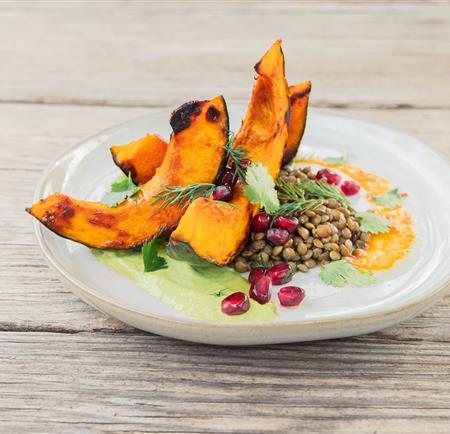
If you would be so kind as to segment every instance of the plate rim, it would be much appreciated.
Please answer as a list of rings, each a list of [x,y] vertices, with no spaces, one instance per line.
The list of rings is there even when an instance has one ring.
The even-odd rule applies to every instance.
[[[305,328],[317,326],[331,326],[335,324],[341,326],[350,325],[355,322],[370,324],[374,320],[408,311],[412,311],[412,316],[444,297],[446,293],[450,288],[450,271],[431,287],[427,293],[408,302],[408,299],[402,302],[394,308],[383,308],[379,311],[367,314],[348,314],[345,318],[329,319],[303,320],[294,319],[277,322],[273,320],[267,321],[262,320],[231,323],[201,319],[193,317],[182,318],[166,314],[161,314],[128,307],[103,295],[100,295],[94,290],[68,273],[58,261],[45,242],[42,229],[47,229],[37,220],[33,218],[33,231],[38,245],[48,265],[61,277],[70,284],[70,290],[73,285],[89,300],[93,298],[106,305],[110,305],[117,309],[152,320],[156,320],[186,326],[205,326],[220,329],[247,329],[251,327],[264,328]],[[49,163],[43,172],[35,189],[33,197],[33,203],[41,198],[44,184],[48,181],[51,172],[61,159],[90,140],[95,140],[100,136],[111,132],[132,122],[155,115],[155,116],[165,113],[165,108],[137,116],[103,129],[62,150]],[[404,136],[410,140],[414,140],[416,144],[439,159],[450,168],[449,160],[440,152],[413,136],[403,131],[368,121],[362,120],[338,113],[330,112],[315,108],[309,108],[312,112],[327,116],[343,118],[347,120],[371,127],[379,128]],[[237,100],[229,103],[229,105],[246,105],[243,101]],[[75,292],[76,295],[86,301],[81,295]]]

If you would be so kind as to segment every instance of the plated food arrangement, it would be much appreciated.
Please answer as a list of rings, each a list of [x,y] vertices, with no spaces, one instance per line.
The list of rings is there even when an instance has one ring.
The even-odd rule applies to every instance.
[[[413,219],[402,203],[409,197],[403,188],[353,163],[352,158],[344,149],[329,155],[298,152],[306,126],[311,83],[307,81],[289,86],[286,81],[281,41],[276,41],[255,66],[256,76],[251,99],[240,128],[232,133],[226,103],[222,95],[209,100],[187,102],[173,111],[169,121],[172,131],[169,140],[151,132],[126,144],[111,144],[112,160],[125,174],[116,180],[100,202],[80,200],[63,193],[54,193],[32,205],[27,211],[54,233],[87,246],[96,260],[130,279],[169,306],[193,318],[227,323],[275,320],[283,309],[300,311],[316,289],[303,278],[313,272],[319,284],[345,291],[347,287],[359,288],[374,285],[380,272],[391,269],[413,246],[415,238]]]

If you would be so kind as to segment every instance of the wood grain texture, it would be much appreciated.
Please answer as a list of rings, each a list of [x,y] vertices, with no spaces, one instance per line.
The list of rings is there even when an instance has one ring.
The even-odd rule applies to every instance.
[[[313,79],[312,103],[319,106],[403,107],[408,106],[423,108],[450,107],[450,89],[448,85],[450,48],[450,4],[406,4],[388,5],[352,3],[248,2],[144,2],[130,4],[103,2],[63,2],[56,8],[54,2],[41,2],[33,8],[28,1],[4,4],[0,16],[0,59],[8,59],[0,69],[0,96],[3,101],[122,105],[147,105],[174,104],[194,97],[209,98],[222,92],[227,99],[243,99],[249,96],[254,73],[251,68],[275,38],[282,37],[287,58],[287,78],[292,82]]]
[[[450,4],[397,4],[264,2],[196,3],[105,2],[89,3],[14,2],[2,4],[0,14],[0,146],[3,158],[0,162],[0,414],[0,433],[239,432],[450,433],[450,296],[415,319],[371,335],[335,341],[253,348],[221,348],[185,343],[140,332],[89,307],[69,292],[46,266],[32,236],[31,218],[24,212],[43,169],[57,153],[105,127],[160,108],[168,109],[191,97],[209,97],[223,91],[228,99],[248,99],[252,77],[251,66],[275,36],[284,36],[288,75],[297,79],[314,79],[313,106],[332,107],[340,114],[378,122],[417,136],[450,159],[450,86]]]
[[[46,432],[64,433],[101,432],[274,432],[416,433],[448,432],[450,384],[450,347],[432,342],[405,342],[401,344],[380,338],[368,337],[304,344],[258,347],[222,348],[186,343],[150,335],[135,333],[131,335],[96,333],[80,333],[73,335],[44,333],[0,333],[2,342],[0,384],[7,393],[0,393],[0,406],[9,418],[1,426],[7,433],[37,432],[44,427]],[[18,378],[18,358],[21,374]]]

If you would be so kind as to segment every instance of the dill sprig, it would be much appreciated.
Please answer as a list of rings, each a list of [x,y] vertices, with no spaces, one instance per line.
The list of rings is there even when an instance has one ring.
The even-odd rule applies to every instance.
[[[306,193],[312,198],[327,199],[335,199],[349,209],[350,211],[355,212],[354,208],[352,207],[350,203],[344,195],[333,185],[329,184],[325,181],[319,180],[303,180],[298,184],[298,188],[302,189]]]
[[[151,205],[160,204],[161,207],[183,206],[184,208],[187,204],[200,197],[207,197],[211,195],[216,187],[215,184],[207,183],[197,183],[186,186],[169,186],[164,188],[161,192],[154,196],[154,200]]]
[[[277,215],[285,214],[290,215],[316,208],[322,204],[325,199],[335,199],[345,206],[350,210],[354,212],[349,201],[345,197],[335,186],[329,184],[325,181],[315,180],[304,180],[297,184],[290,182],[283,178],[277,180],[276,185],[278,189],[280,197],[289,200],[276,211]]]
[[[290,202],[280,205],[280,206],[273,215],[275,216],[280,215],[294,215],[298,213],[302,213],[310,209],[313,210],[323,204],[324,200],[322,199],[303,199],[298,201]]]
[[[230,132],[228,140],[225,146],[225,151],[229,159],[234,163],[235,169],[235,176],[244,181],[245,181],[246,166],[245,162],[246,158],[246,150],[241,147],[233,147],[234,138],[234,134]]]

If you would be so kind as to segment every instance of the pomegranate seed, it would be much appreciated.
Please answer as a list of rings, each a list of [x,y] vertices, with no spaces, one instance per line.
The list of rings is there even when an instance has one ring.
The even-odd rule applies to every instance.
[[[342,178],[339,174],[328,169],[322,169],[318,171],[316,175],[316,179],[321,180],[325,180],[330,184],[338,185],[340,182]]]
[[[234,162],[230,159],[229,159],[226,164],[226,168],[233,172],[235,171],[235,166]]]
[[[215,188],[215,189],[212,196],[214,200],[218,200],[227,202],[230,201],[231,197],[231,191],[229,187],[225,185],[220,185]]]
[[[248,311],[249,307],[249,301],[247,295],[242,292],[235,292],[222,300],[221,307],[222,312],[228,315],[239,315],[244,313]]]
[[[297,227],[299,222],[297,218],[292,216],[279,216],[275,218],[274,223],[273,225],[278,228],[284,229],[291,233],[297,230]]]
[[[287,286],[281,288],[278,293],[278,297],[281,305],[286,306],[297,306],[302,302],[305,297],[305,292],[302,288],[294,286]]]
[[[266,276],[261,276],[259,279],[252,283],[250,290],[250,297],[256,301],[261,304],[266,304],[270,299],[270,279]]]
[[[288,241],[289,237],[289,233],[287,230],[278,228],[270,228],[269,230],[268,228],[266,235],[266,239],[272,244],[277,246],[285,244]]]
[[[245,167],[247,167],[251,164],[251,160],[247,159],[243,159],[242,161],[242,165]]]
[[[281,263],[273,266],[267,270],[266,274],[274,285],[279,285],[287,283],[292,279],[294,273],[289,264],[287,263]]]
[[[341,186],[341,189],[343,193],[347,196],[349,196],[357,194],[360,190],[360,186],[357,182],[353,181],[344,181]]]
[[[235,182],[235,175],[234,170],[231,170],[225,169],[219,180],[218,185],[223,185],[228,187],[231,189],[233,186]]]
[[[265,269],[261,267],[256,267],[252,269],[251,270],[248,277],[248,281],[252,284],[258,280],[260,278],[265,275]]]
[[[269,215],[268,215],[264,213],[259,213],[254,216],[252,220],[252,228],[253,232],[265,232],[269,229],[271,220]]]

